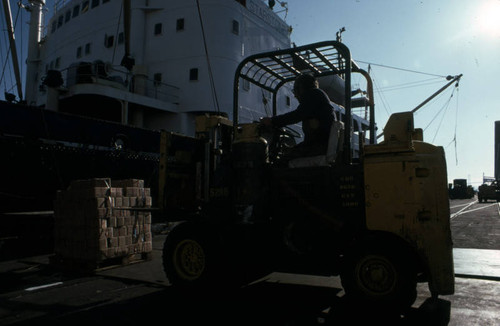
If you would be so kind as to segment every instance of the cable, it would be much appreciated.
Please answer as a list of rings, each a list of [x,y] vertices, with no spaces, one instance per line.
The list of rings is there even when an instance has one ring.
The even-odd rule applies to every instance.
[[[123,10],[123,2],[122,2],[120,7],[120,11],[119,13],[117,27],[115,35],[115,40],[113,50],[112,59],[111,61],[113,65],[114,63],[115,55],[117,46],[118,44],[119,36],[119,32],[121,21],[122,14]]]
[[[8,47],[6,59],[2,69],[2,73],[0,79],[0,81],[3,80],[5,72],[6,67],[8,63],[8,59],[10,55],[12,50],[9,41],[9,47]],[[7,92],[11,92],[17,85],[17,80],[15,83],[12,79],[12,69],[11,65],[8,65],[10,78],[11,88],[5,91]],[[20,12],[22,12],[18,9],[15,20],[14,19],[13,30],[15,31]],[[5,81],[5,89],[7,85]],[[8,27],[10,26],[6,26],[6,31]],[[20,98],[20,94],[18,94],[19,96]],[[4,10],[6,10],[5,7]]]
[[[386,68],[397,70],[409,72],[426,75],[431,76],[446,78],[447,76],[435,74],[427,73],[419,71],[402,68],[391,66],[380,64],[372,63],[364,61],[359,60],[355,60],[355,61],[366,64],[383,67]]]
[[[380,91],[380,87],[378,85],[376,78],[372,78],[374,86],[375,86],[374,90],[376,91],[380,98],[384,108],[388,116],[392,115],[391,114],[391,111],[389,105],[384,96]],[[373,70],[371,67],[371,65],[369,65],[368,70],[372,76],[374,75]]]
[[[435,133],[434,137],[432,141],[434,143],[436,137],[438,133],[444,119],[444,117],[446,114],[447,109],[448,111],[449,105],[453,96],[454,92],[455,89],[454,88],[450,97],[444,105],[444,111],[440,121],[437,129]]]
[[[456,90],[457,88],[457,93],[456,110],[455,129],[454,137],[455,147],[455,155],[456,165],[458,165],[458,161],[457,144],[457,129],[458,123],[459,101],[459,85],[457,81]]]
[[[20,57],[23,58],[24,58],[23,52],[24,36],[23,28],[24,24],[24,19],[23,21],[24,16],[25,15],[21,14],[21,18],[20,39],[20,45],[21,43],[20,50]],[[24,74],[23,70],[24,66],[22,63],[20,66],[20,75],[23,76]],[[21,7],[22,6],[18,5],[18,14],[21,10]]]
[[[3,83],[5,68],[8,61],[9,53],[10,53],[8,47],[6,50],[6,56],[4,60],[3,53],[3,46],[1,46],[0,49],[0,60],[3,64],[2,65],[2,72],[0,75],[0,85]],[[5,39],[5,33],[2,33],[4,40],[1,44],[8,44],[10,43],[6,40]],[[3,27],[3,23],[0,27],[1,30],[5,30],[6,32],[6,28]],[[6,91],[6,82],[4,86],[4,87]]]
[[[380,90],[378,91],[385,92],[404,89],[413,87],[417,87],[430,85],[440,83],[442,82],[440,77],[438,78],[434,77],[436,78],[426,79],[426,80],[410,82],[397,85],[389,86],[382,88],[378,89]]]
[[[271,114],[268,109],[268,101],[267,97],[266,97],[263,89],[261,87],[262,101],[264,106],[265,116],[271,116]]]
[[[200,22],[202,33],[204,46],[207,62],[207,64],[209,72],[209,77],[215,106],[218,113],[220,112],[216,89],[215,88],[215,83],[213,77],[213,72],[211,66],[208,49],[207,45],[205,32],[203,22],[200,5],[199,0],[196,1],[197,5]]]
[[[435,115],[423,130],[424,131],[428,130],[427,129],[439,115],[440,113],[448,107],[450,101],[453,96],[454,88],[451,95],[445,103],[441,108]],[[432,100],[434,101],[438,100],[436,99],[442,96],[442,94],[441,94],[436,98]],[[428,102],[427,104],[429,104]]]

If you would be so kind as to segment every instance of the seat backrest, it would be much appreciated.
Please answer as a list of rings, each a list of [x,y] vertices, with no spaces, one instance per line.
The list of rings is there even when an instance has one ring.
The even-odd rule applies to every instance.
[[[339,152],[341,152],[342,148],[344,133],[344,126],[343,122],[338,121],[334,121],[330,129],[327,151],[325,155],[314,156],[310,157],[302,157],[293,159],[288,162],[288,166],[291,168],[311,167],[322,166],[328,166],[335,162]]]
[[[343,143],[344,131],[344,123],[340,121],[334,121],[331,126],[326,155],[326,160],[329,164],[335,162],[338,153]]]

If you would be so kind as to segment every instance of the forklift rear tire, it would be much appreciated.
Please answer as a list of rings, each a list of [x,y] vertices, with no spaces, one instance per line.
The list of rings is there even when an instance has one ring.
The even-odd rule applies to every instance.
[[[164,270],[169,281],[173,286],[187,290],[205,290],[210,286],[216,286],[221,273],[216,266],[219,266],[215,240],[210,237],[212,234],[205,229],[203,233],[201,228],[189,223],[183,223],[170,231],[165,241],[163,251],[163,262]]]
[[[392,312],[403,313],[407,311],[415,301],[417,293],[416,288],[417,282],[416,273],[413,262],[411,259],[412,255],[400,248],[402,247],[386,244],[375,244],[371,241],[368,245],[366,242],[363,246],[353,250],[346,258],[345,264],[341,276],[341,281],[347,296],[362,307],[368,307],[374,311],[381,312]]]

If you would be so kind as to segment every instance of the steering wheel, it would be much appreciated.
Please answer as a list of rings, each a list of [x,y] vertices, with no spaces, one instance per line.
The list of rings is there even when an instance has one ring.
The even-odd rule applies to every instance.
[[[276,128],[281,135],[290,136],[288,137],[297,138],[301,138],[302,136],[301,134],[292,128],[287,126],[285,126],[281,128]]]
[[[292,149],[296,144],[296,138],[300,138],[303,136],[295,130],[286,126],[281,128],[273,127],[272,130],[273,131],[272,136],[270,143],[269,150],[269,157],[272,162],[280,159],[284,155]]]

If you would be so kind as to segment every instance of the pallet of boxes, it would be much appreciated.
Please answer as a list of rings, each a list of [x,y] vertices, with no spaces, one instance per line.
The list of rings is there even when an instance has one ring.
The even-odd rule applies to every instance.
[[[66,269],[88,272],[110,267],[121,266],[134,262],[144,261],[151,259],[152,248],[151,215],[152,200],[149,188],[145,188],[143,180],[134,179],[120,180],[113,180],[106,178],[73,181],[67,190],[58,192],[55,204],[54,217],[54,254],[52,262]]]

